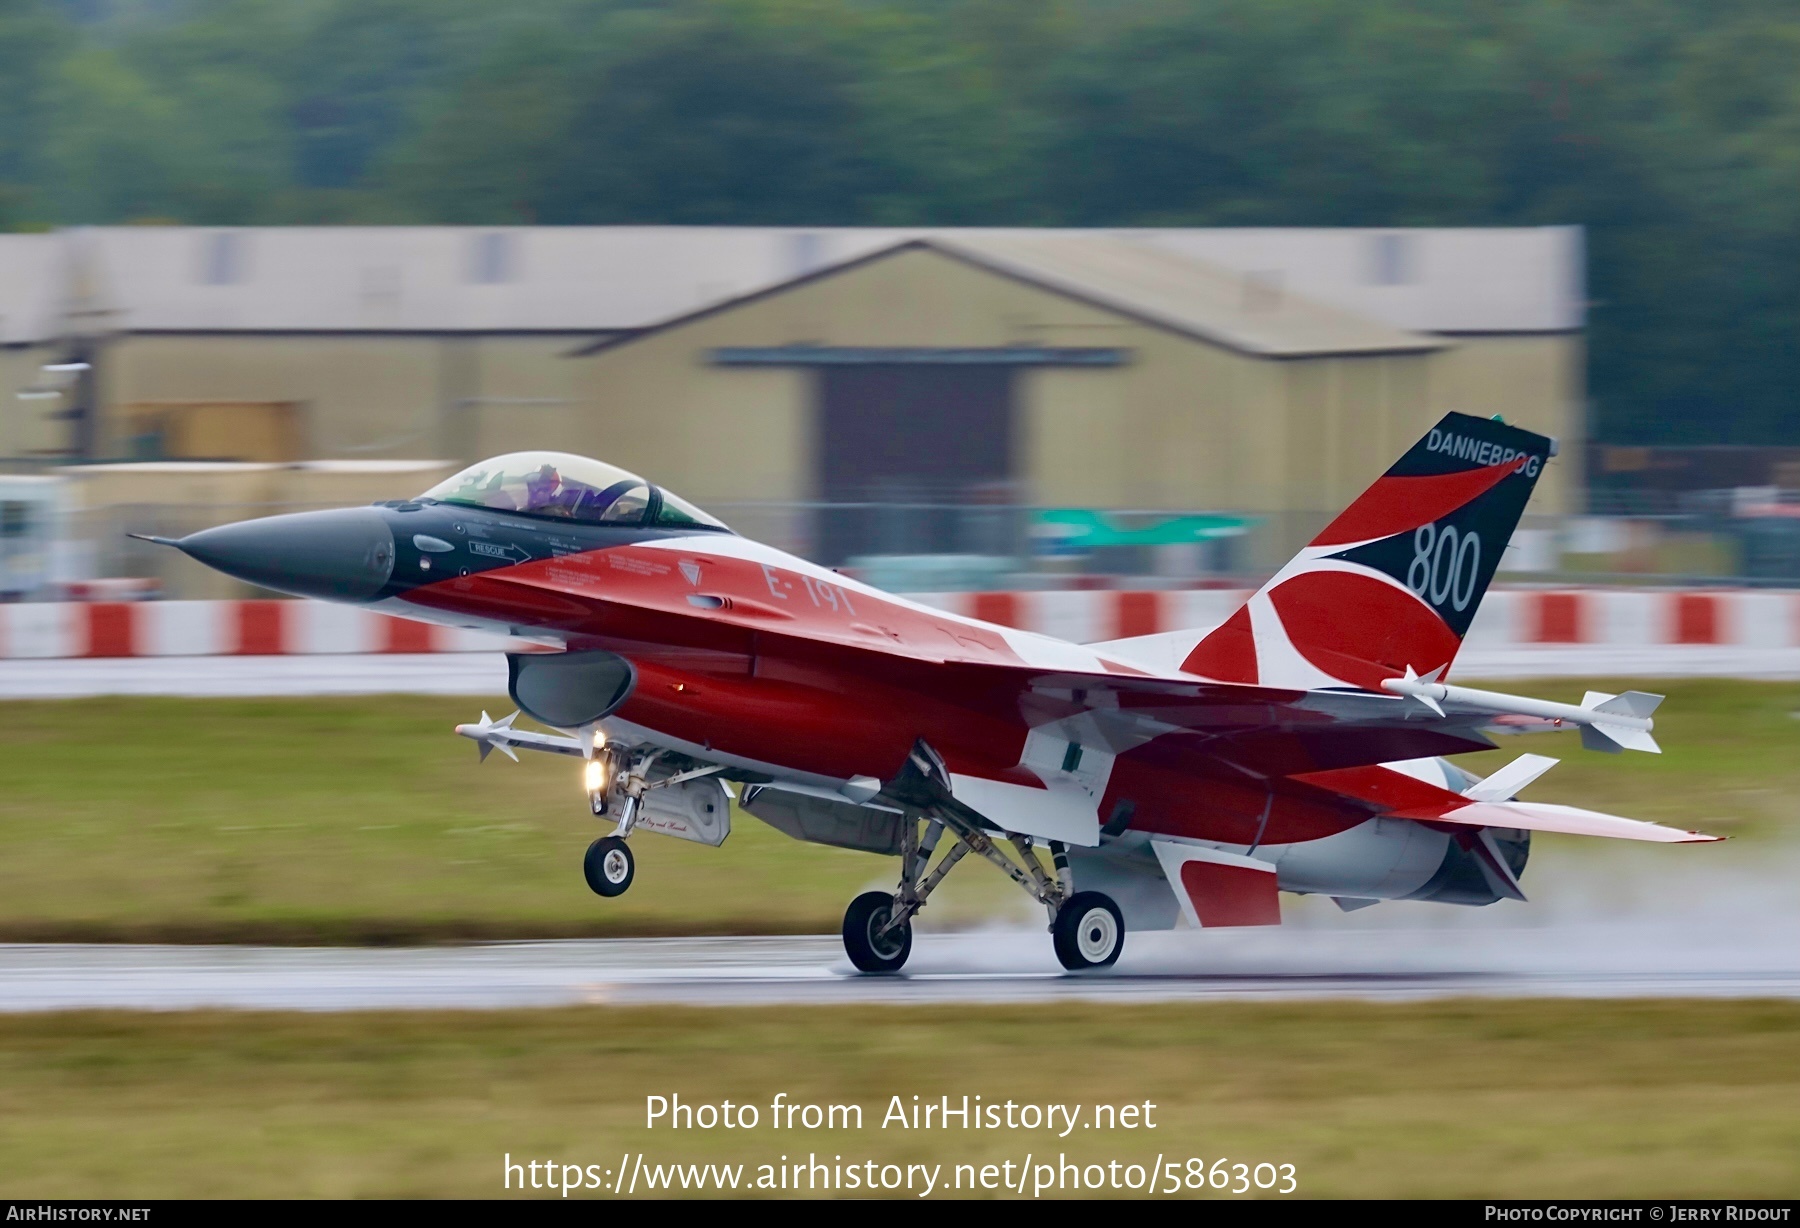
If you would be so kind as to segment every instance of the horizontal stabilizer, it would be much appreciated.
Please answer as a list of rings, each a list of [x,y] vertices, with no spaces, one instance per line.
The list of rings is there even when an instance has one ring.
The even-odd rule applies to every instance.
[[[1723,838],[1565,805],[1516,802],[1503,803],[1477,802],[1443,813],[1401,811],[1395,817],[1479,827],[1526,830],[1665,843],[1712,842]]]
[[[1512,800],[1517,794],[1559,762],[1556,758],[1526,753],[1515,759],[1490,776],[1463,790],[1463,796],[1481,802],[1504,802]]]
[[[1490,800],[1459,794],[1387,767],[1359,767],[1298,774],[1290,779],[1368,804],[1376,813],[1431,824],[1447,824],[1464,827],[1530,830],[1666,843],[1714,841],[1717,837],[1564,805],[1504,800]],[[1493,791],[1503,792],[1511,765],[1488,780],[1500,782]]]

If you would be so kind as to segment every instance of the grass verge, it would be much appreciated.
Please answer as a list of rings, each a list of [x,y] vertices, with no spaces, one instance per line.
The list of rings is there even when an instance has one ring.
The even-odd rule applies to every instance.
[[[1058,1005],[1025,1007],[579,1008],[527,1012],[346,1014],[88,1013],[0,1018],[0,1198],[502,1196],[502,1157],[614,1168],[627,1151],[651,1161],[757,1165],[802,1157],[953,1166],[1066,1157],[1081,1164],[1197,1158],[1295,1164],[1300,1193],[1313,1196],[1550,1197],[1791,1197],[1800,1192],[1800,1006],[1792,1003],[1485,1001],[1380,1006],[1363,1004]],[[880,1126],[890,1097],[969,1096],[988,1103],[1155,1104],[1153,1130],[923,1130]],[[678,1094],[687,1102],[761,1105],[757,1129],[645,1130],[645,1096]],[[773,1131],[767,1107],[779,1091],[795,1102],[862,1106],[862,1129]]]
[[[835,931],[849,896],[892,875],[888,859],[800,844],[742,815],[723,850],[646,837],[638,842],[638,883],[626,897],[602,902],[587,892],[578,868],[585,845],[605,828],[586,814],[573,764],[539,757],[477,764],[473,749],[450,733],[483,702],[434,696],[334,699],[183,700],[142,698],[13,703],[0,726],[0,940],[388,943],[494,938]],[[1800,685],[1702,681],[1673,683],[1657,727],[1665,755],[1604,756],[1580,752],[1571,734],[1510,741],[1504,750],[1464,760],[1484,772],[1527,748],[1568,758],[1532,795],[1761,841],[1795,828],[1800,815],[1800,757],[1793,755]],[[934,925],[998,915],[1030,916],[1025,900],[998,876],[979,866],[952,876],[926,919]],[[1554,697],[1578,697],[1586,683],[1563,680],[1525,688]]]

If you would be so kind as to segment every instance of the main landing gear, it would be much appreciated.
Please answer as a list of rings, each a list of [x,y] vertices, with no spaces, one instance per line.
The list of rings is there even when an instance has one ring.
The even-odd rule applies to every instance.
[[[912,920],[953,867],[971,851],[994,863],[1048,912],[1055,953],[1065,969],[1078,972],[1111,966],[1122,952],[1125,929],[1120,910],[1111,898],[1099,892],[1075,892],[1064,845],[1049,841],[1056,877],[1046,874],[1030,836],[1006,835],[1017,860],[966,815],[944,807],[927,813],[922,834],[918,820],[910,815],[902,821],[901,879],[895,893],[867,892],[853,899],[846,912],[842,932],[846,953],[854,966],[865,973],[896,973],[906,962],[912,945]],[[946,831],[956,840],[929,876],[925,869]]]

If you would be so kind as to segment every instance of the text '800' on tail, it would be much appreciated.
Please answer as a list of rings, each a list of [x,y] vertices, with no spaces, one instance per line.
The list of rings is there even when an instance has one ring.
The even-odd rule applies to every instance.
[[[1199,643],[1184,663],[1184,670],[1218,680],[1303,689],[1351,686],[1378,691],[1381,679],[1414,671],[1427,677],[1444,672],[1454,658],[1554,445],[1554,440],[1501,422],[1454,413],[1447,415],[1228,620]]]

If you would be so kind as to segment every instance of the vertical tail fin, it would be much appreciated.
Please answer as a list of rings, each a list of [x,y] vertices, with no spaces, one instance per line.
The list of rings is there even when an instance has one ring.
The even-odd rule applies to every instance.
[[[1554,440],[1503,423],[1451,412],[1231,617],[1196,646],[1181,668],[1217,680],[1306,689],[1350,686],[1379,691],[1381,679],[1413,672],[1426,677],[1440,677],[1451,664],[1544,466],[1555,451]]]

